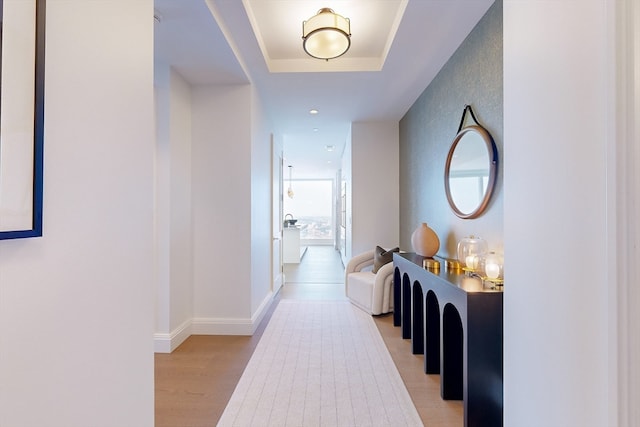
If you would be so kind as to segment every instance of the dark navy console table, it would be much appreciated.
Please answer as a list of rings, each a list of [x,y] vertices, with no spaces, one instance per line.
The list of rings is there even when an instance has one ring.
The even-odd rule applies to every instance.
[[[479,278],[467,276],[461,272],[446,271],[443,261],[439,270],[430,271],[422,267],[425,258],[414,253],[395,253],[393,257],[394,267],[394,324],[401,327],[403,338],[411,339],[411,347],[414,354],[424,354],[424,369],[426,374],[440,374],[442,399],[464,400],[464,427],[503,427],[503,292],[484,287]]]

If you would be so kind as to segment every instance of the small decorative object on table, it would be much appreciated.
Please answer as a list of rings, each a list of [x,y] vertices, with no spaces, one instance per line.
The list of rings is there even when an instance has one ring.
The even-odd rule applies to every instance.
[[[439,251],[440,242],[438,237],[434,230],[432,230],[426,223],[422,223],[413,231],[411,238],[411,242],[414,252],[421,256],[429,258],[434,256]]]
[[[445,270],[459,274],[462,268],[462,266],[460,262],[456,259],[451,258],[447,258],[445,261]]]
[[[440,270],[440,263],[439,261],[432,258],[425,258],[423,261],[423,268],[424,268],[434,273],[438,274]]]
[[[492,251],[487,254],[484,258],[482,262],[483,266],[483,274],[484,272],[483,280],[489,282],[493,283],[495,287],[502,287],[504,283],[504,264],[502,255],[496,253]]]
[[[479,271],[481,266],[481,260],[484,258],[488,251],[488,246],[486,241],[482,238],[471,235],[471,236],[463,238],[458,244],[457,249],[458,259],[461,264],[464,271],[470,273],[474,273]]]

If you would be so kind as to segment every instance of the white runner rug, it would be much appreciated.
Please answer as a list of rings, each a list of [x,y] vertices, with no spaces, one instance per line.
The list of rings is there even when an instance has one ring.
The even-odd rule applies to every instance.
[[[420,418],[371,316],[347,302],[323,301],[281,300],[263,334],[217,426],[257,426],[292,426],[299,427],[322,426],[423,426]]]

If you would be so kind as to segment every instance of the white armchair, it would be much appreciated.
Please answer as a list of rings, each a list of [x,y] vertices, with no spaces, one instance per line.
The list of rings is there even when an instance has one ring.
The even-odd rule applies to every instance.
[[[355,256],[349,261],[345,270],[345,289],[346,295],[353,304],[370,314],[375,315],[392,312],[393,310],[393,263],[389,262],[378,269],[377,273],[372,272],[374,264],[374,249]]]

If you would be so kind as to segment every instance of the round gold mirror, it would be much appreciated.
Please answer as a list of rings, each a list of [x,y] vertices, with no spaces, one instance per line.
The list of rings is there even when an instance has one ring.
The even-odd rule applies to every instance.
[[[471,219],[480,216],[486,208],[491,197],[496,179],[498,158],[496,146],[491,136],[483,127],[474,125],[462,128],[455,137],[448,154],[445,167],[445,190],[447,199],[454,213],[460,218]]]

